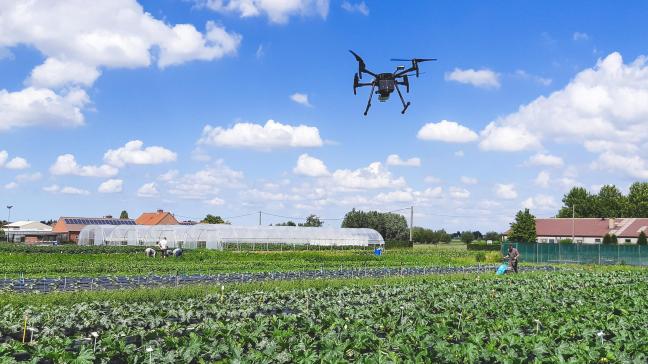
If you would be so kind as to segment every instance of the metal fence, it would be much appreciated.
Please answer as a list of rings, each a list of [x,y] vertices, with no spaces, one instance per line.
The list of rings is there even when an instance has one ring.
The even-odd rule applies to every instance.
[[[587,244],[533,243],[510,243],[517,248],[521,255],[520,261],[534,263],[573,263],[596,264],[617,264],[640,265],[648,265],[648,246],[634,245],[610,244]],[[503,243],[501,249],[502,254],[507,255],[509,243]]]

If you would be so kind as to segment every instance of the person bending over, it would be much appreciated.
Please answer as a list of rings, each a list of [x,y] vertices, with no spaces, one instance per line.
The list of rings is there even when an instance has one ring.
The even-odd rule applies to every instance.
[[[183,252],[182,249],[178,248],[176,248],[172,251],[172,255],[175,257],[179,257],[182,256]]]
[[[508,251],[508,255],[504,257],[510,259],[510,265],[513,269],[515,273],[518,273],[518,260],[520,256],[518,249],[509,244]]]
[[[147,257],[155,257],[156,253],[156,251],[154,249],[149,247],[145,249],[145,253]]]

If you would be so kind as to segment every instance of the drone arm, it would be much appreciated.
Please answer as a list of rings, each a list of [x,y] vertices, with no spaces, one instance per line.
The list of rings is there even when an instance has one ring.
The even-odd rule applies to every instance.
[[[405,75],[410,72],[415,72],[418,70],[418,66],[414,67],[411,67],[407,69],[403,70],[399,72],[395,72],[394,75],[395,78],[403,77]]]
[[[375,83],[372,82],[372,88],[369,97],[369,99],[364,113],[365,117],[368,113],[370,106],[371,108],[371,103],[374,92],[375,87]]]
[[[396,85],[395,86],[401,101],[403,105],[403,109],[401,113],[404,114],[409,106],[410,106],[410,102],[405,102],[399,87],[398,86],[398,82],[394,84]]]

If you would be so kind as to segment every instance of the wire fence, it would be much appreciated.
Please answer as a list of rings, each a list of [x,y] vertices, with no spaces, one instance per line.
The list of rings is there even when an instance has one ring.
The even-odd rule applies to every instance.
[[[586,264],[617,264],[640,265],[648,265],[648,246],[634,245],[608,244],[572,244],[510,243],[517,248],[521,255],[520,260],[525,262],[540,263],[563,263]],[[503,244],[501,248],[502,254],[506,255],[509,244]]]

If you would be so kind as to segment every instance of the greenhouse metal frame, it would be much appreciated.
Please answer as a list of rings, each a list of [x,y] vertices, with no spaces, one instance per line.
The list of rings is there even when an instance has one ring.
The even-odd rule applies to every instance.
[[[364,228],[297,227],[287,226],[238,226],[223,224],[199,224],[195,225],[89,225],[83,228],[79,235],[79,245],[113,245],[154,246],[163,238],[167,239],[170,248],[179,247],[185,249],[207,248],[221,250],[234,247],[238,249],[245,247],[253,249],[268,249],[272,246],[281,248],[301,246],[328,247],[359,247],[384,246],[383,237],[376,230]]]

